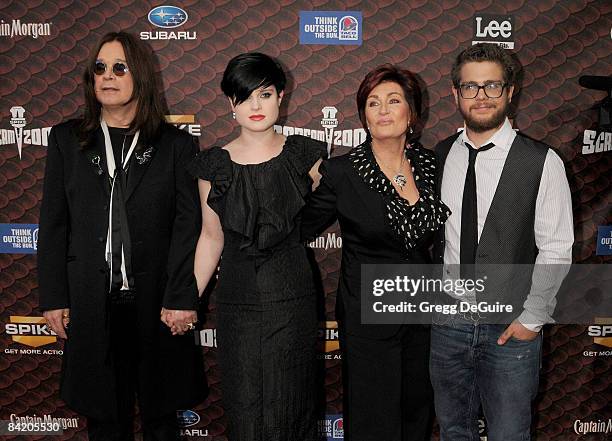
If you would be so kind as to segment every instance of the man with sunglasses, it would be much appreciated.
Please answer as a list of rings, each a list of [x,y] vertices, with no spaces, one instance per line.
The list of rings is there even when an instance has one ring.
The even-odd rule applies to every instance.
[[[205,399],[206,386],[201,353],[194,344],[192,330],[197,319],[198,292],[193,271],[194,254],[201,222],[197,184],[186,172],[186,164],[191,162],[198,150],[197,141],[186,133],[166,124],[152,52],[139,40],[127,32],[105,34],[92,52],[85,69],[84,80],[85,102],[83,118],[56,125],[50,133],[40,216],[38,264],[40,306],[50,328],[65,340],[60,395],[71,408],[87,417],[88,436],[90,441],[132,441],[135,404],[137,398],[145,441],[179,440],[176,409],[187,409]]]
[[[482,275],[481,269],[501,263],[511,271],[494,270],[485,275],[485,290],[482,294],[471,292],[462,297],[451,292],[447,293],[457,301],[473,305],[482,300],[490,304],[498,302],[517,306],[510,318],[477,313],[466,313],[448,317],[433,317],[430,369],[434,390],[436,414],[440,425],[441,441],[479,441],[477,420],[481,406],[486,419],[489,441],[517,441],[530,439],[531,403],[538,390],[542,325],[552,322],[551,314],[560,282],[558,278],[543,279],[538,277],[515,277],[525,267],[511,264],[525,264],[543,267],[552,264],[570,264],[573,239],[571,196],[562,161],[552,149],[514,131],[507,117],[514,91],[517,67],[509,54],[498,45],[481,43],[464,50],[457,58],[452,69],[453,94],[465,126],[463,131],[441,142],[436,148],[441,163],[439,184],[442,200],[453,210],[435,246],[435,259],[451,272],[456,268],[461,279],[472,279]]]

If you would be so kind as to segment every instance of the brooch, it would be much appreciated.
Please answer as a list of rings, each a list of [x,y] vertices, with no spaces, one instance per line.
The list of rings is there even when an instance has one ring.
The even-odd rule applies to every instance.
[[[153,148],[152,146],[148,148],[141,154],[137,153],[134,154],[139,165],[142,165],[148,162],[151,158],[153,152]]]
[[[95,155],[91,157],[91,162],[96,169],[96,174],[100,176],[104,173],[104,172],[100,164],[101,159],[99,155]]]

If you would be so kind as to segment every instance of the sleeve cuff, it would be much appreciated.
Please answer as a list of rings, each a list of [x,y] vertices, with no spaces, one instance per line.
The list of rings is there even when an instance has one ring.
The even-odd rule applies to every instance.
[[[526,310],[525,309],[517,319],[517,321],[527,329],[533,332],[538,332],[543,328],[544,323],[537,319],[536,315]]]
[[[164,298],[163,305],[166,309],[181,310],[198,310],[199,296],[195,285],[179,291],[171,291],[167,290]]]

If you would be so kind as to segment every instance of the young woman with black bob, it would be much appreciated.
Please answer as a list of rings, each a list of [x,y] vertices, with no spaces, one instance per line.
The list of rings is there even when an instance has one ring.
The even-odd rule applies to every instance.
[[[319,163],[325,152],[325,144],[302,136],[284,136],[273,131],[285,91],[286,77],[280,65],[269,56],[259,53],[244,53],[230,60],[224,73],[221,87],[229,102],[233,117],[240,128],[240,135],[222,147],[213,147],[200,153],[190,170],[199,178],[203,225],[196,252],[195,273],[201,293],[214,274],[221,257],[219,277],[216,289],[217,337],[223,405],[229,420],[229,440],[234,441],[303,441],[316,440],[315,396],[315,348],[317,329],[314,283],[305,248],[299,236],[300,212],[315,180]]]

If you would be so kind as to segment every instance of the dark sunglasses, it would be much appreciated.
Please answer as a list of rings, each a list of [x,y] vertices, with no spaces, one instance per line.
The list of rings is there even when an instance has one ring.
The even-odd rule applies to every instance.
[[[122,76],[129,72],[129,69],[125,63],[118,62],[112,65],[112,72],[117,76]],[[107,64],[101,61],[96,61],[93,70],[96,75],[102,75],[106,72],[107,68]]]

